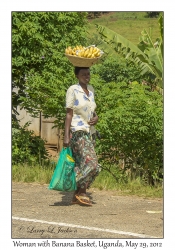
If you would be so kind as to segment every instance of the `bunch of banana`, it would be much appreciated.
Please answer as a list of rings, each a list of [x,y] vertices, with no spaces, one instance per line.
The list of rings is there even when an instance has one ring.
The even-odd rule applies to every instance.
[[[83,49],[85,49],[85,47],[83,47],[80,45],[78,46],[77,46],[73,48],[72,49],[69,45],[69,47],[65,49],[65,53],[69,55],[73,55],[77,56],[77,51],[79,51]]]
[[[80,44],[80,46],[75,46],[77,47],[71,48],[70,45],[67,49],[66,47],[65,53],[69,55],[72,55],[80,57],[89,58],[93,58],[100,57],[103,52],[98,48],[94,46],[84,47],[83,48]]]

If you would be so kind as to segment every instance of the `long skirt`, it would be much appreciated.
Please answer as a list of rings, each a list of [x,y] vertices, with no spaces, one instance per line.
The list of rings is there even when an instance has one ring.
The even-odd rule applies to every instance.
[[[98,165],[98,161],[94,148],[94,146],[89,133],[82,131],[77,131],[72,133],[72,137],[70,143],[70,145],[72,149],[73,157],[75,161],[75,169],[76,177],[77,187],[84,188],[89,188],[93,181],[94,181],[96,177],[99,173],[101,169],[99,163]]]

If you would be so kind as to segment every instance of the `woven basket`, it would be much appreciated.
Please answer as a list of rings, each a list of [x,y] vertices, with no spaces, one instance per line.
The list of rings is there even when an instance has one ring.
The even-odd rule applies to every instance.
[[[79,67],[90,67],[98,61],[101,56],[100,57],[92,58],[87,58],[70,55],[66,54],[65,55],[74,66]]]

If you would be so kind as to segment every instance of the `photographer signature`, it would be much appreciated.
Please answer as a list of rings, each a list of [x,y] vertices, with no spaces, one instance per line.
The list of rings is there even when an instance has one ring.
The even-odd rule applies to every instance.
[[[57,234],[61,233],[65,234],[63,233],[77,233],[77,232],[76,228],[75,230],[70,228],[69,227],[65,229],[65,228],[50,226],[46,229],[42,229],[34,227],[35,226],[30,226],[26,228],[24,226],[22,226],[18,229],[20,230],[24,230],[26,229],[26,232],[29,233],[36,233],[42,235],[45,233]]]

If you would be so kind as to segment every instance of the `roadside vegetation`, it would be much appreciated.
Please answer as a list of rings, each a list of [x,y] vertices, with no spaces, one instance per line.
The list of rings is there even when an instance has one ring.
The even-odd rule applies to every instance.
[[[21,127],[17,118],[17,106],[22,107],[34,117],[38,117],[41,111],[46,117],[56,117],[55,125],[63,130],[65,113],[65,96],[66,90],[71,84],[76,83],[72,67],[64,55],[65,47],[70,46],[95,44],[106,53],[99,62],[91,68],[91,83],[94,87],[95,91],[99,121],[97,128],[101,134],[101,140],[97,140],[96,150],[102,170],[92,186],[99,189],[114,190],[121,195],[137,195],[145,197],[163,197],[163,191],[163,55],[163,13],[141,12],[115,12],[99,13],[97,18],[97,13],[91,12],[12,12],[12,86],[13,90],[12,95],[12,180],[15,181],[44,183],[49,184],[52,175],[57,161],[51,158],[45,148],[45,142],[31,131],[27,130],[28,124]]]
[[[116,191],[116,195],[134,195],[146,198],[163,198],[163,188],[161,185],[153,186],[147,185],[139,178],[131,180],[126,176],[118,175],[118,181],[114,178],[111,175],[108,171],[103,170],[96,179],[91,188],[95,188],[99,190],[111,190]],[[12,166],[12,181],[17,182],[21,182],[30,183],[35,182],[41,184],[49,184],[55,167],[57,162],[52,161],[43,162],[43,166],[38,164],[32,166],[28,164],[24,164],[20,165],[20,164]],[[116,166],[113,170],[116,171]]]

